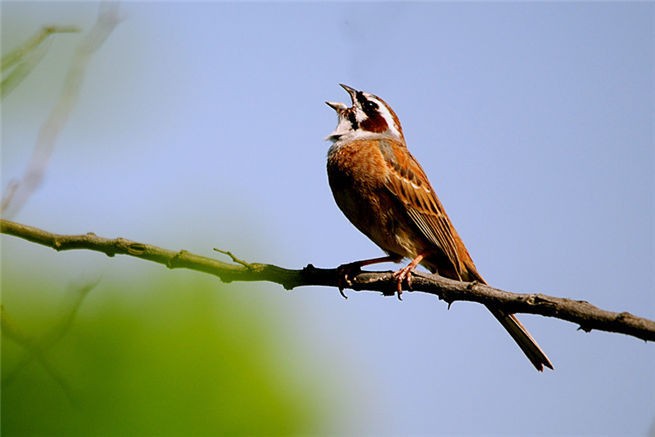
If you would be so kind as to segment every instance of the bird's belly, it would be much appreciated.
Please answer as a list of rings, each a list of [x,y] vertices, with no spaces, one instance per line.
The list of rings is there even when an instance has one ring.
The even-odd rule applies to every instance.
[[[387,253],[401,257],[414,258],[419,252],[416,241],[409,236],[413,233],[398,219],[404,214],[397,206],[397,202],[381,181],[378,181],[365,172],[362,177],[355,176],[350,172],[344,172],[337,168],[328,166],[328,175],[331,188],[337,205],[353,225]]]

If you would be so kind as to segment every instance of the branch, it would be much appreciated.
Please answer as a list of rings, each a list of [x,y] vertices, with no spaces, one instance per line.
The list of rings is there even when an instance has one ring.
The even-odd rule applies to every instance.
[[[90,233],[82,235],[60,235],[0,218],[0,232],[18,237],[59,251],[83,249],[100,252],[112,257],[117,254],[131,256],[155,262],[171,268],[184,268],[211,274],[228,283],[234,281],[267,281],[279,284],[288,290],[301,286],[322,286],[339,287],[340,279],[336,269],[317,268],[310,264],[299,270],[292,270],[268,264],[250,263],[240,260],[230,253],[221,251],[231,257],[236,264],[230,264],[182,250],[176,251],[121,238],[109,239]],[[585,301],[580,301],[534,293],[528,294],[511,293],[482,284],[460,282],[425,273],[415,272],[412,279],[413,291],[422,292],[435,295],[449,304],[456,301],[469,301],[495,306],[511,313],[528,313],[561,319],[577,324],[584,331],[599,330],[625,334],[647,341],[655,341],[655,322],[626,312],[617,313],[601,309]],[[351,278],[351,289],[358,291],[376,291],[388,296],[395,294],[396,282],[391,272],[361,272]]]

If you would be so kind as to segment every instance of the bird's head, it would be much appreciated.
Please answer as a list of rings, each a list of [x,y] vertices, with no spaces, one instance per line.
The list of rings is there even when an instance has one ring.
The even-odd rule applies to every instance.
[[[344,84],[339,84],[350,96],[353,105],[349,107],[343,103],[337,102],[326,102],[326,104],[335,110],[338,116],[338,123],[336,128],[326,139],[335,142],[342,140],[354,140],[382,136],[390,137],[404,141],[402,129],[399,119],[390,106],[381,98],[366,92],[356,90]]]

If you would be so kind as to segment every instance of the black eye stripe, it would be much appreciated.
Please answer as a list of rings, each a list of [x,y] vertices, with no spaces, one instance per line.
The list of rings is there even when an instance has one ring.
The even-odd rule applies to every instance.
[[[357,130],[359,125],[354,112],[349,112],[348,114],[348,118],[351,124],[353,130]]]

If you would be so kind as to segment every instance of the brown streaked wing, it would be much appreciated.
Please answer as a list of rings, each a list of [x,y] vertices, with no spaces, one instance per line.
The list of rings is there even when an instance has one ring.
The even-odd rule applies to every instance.
[[[386,186],[402,203],[407,209],[407,213],[424,237],[439,247],[451,262],[456,272],[460,273],[460,262],[452,227],[443,207],[439,200],[421,166],[410,153],[405,146],[391,139],[380,141],[379,146],[389,170]]]

